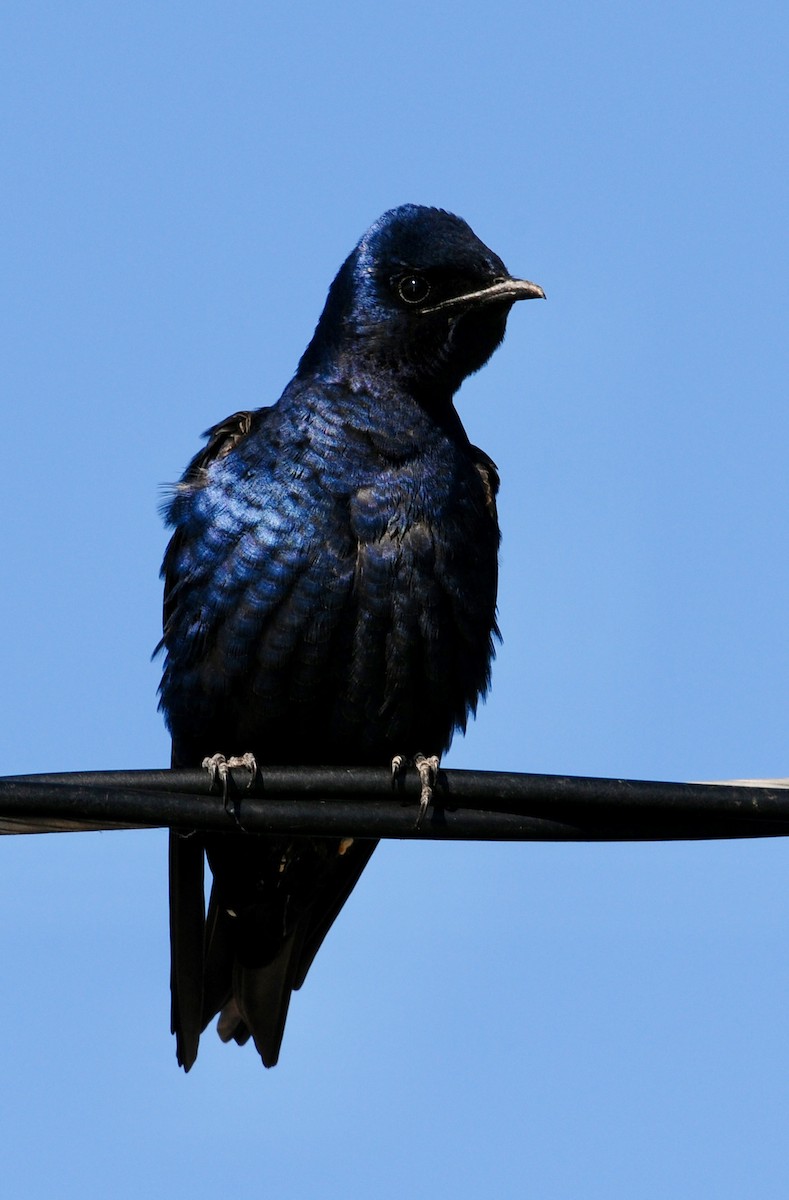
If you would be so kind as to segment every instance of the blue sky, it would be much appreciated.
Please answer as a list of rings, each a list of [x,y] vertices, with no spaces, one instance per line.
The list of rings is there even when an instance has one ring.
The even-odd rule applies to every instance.
[[[206,427],[237,409],[275,401],[310,336],[334,271],[372,219],[402,201],[437,204],[462,214],[514,272],[543,284],[549,303],[517,307],[495,360],[462,388],[458,404],[471,437],[500,465],[503,536],[499,650],[491,698],[446,765],[664,779],[789,775],[787,488],[787,13],[778,3],[555,3],[340,5],[33,3],[6,5],[1,67],[6,271],[2,557],[2,773],[165,765],[169,746],[155,703],[163,531],[157,509],[161,485],[178,477]],[[254,1055],[206,1036],[191,1075],[178,1072],[168,1029],[165,834],[155,832],[6,838],[0,843],[3,985],[0,994],[4,1179],[13,1197],[255,1194],[560,1200],[785,1197],[789,1180],[784,1143],[789,1110],[789,850],[784,842],[607,846],[387,844],[378,851],[292,1006],[280,1066],[265,1073]]]

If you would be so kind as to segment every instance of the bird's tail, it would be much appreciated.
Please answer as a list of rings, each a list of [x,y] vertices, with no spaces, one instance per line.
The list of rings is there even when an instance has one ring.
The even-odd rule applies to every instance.
[[[200,1034],[203,1028],[203,996],[205,928],[204,875],[204,853],[202,844],[196,836],[186,837],[171,830],[169,841],[171,975],[171,1031],[175,1034],[178,1062],[188,1071],[196,1059]]]
[[[170,871],[172,1031],[176,1034],[178,1062],[188,1071],[196,1060],[200,1034],[219,1012],[218,1034],[224,1040],[244,1044],[251,1036],[265,1066],[272,1067],[278,1060],[291,994],[300,987],[318,950],[374,849],[375,841],[354,841],[349,848],[334,838],[316,849],[316,867],[323,876],[271,957],[261,965],[256,932],[231,914],[227,899],[222,903],[222,884],[216,881],[217,859],[231,860],[236,871],[242,868],[227,851],[237,851],[240,843],[212,842],[214,882],[206,918],[204,894],[205,838],[170,833]],[[249,842],[249,852],[260,853],[264,838]],[[331,868],[326,870],[327,853]]]
[[[236,961],[232,970],[232,995],[221,1009],[217,1031],[223,1042],[233,1040],[243,1045],[251,1036],[265,1066],[272,1067],[277,1063],[291,996],[294,987],[304,939],[305,927],[301,923],[282,945],[275,959],[262,967],[247,967]]]

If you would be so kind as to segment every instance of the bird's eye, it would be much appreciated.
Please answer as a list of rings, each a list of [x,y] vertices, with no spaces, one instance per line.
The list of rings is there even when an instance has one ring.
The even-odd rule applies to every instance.
[[[430,285],[424,277],[418,274],[411,273],[402,276],[394,281],[398,295],[406,304],[418,304],[424,301],[430,293]]]

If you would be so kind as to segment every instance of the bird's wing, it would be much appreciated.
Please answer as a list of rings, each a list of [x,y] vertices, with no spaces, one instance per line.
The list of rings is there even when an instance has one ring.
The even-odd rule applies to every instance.
[[[374,840],[362,840],[356,839],[344,854],[311,908],[293,978],[292,989],[300,988],[315,957],[328,932],[356,884],[378,843]]]
[[[219,1021],[220,1036],[243,1042],[251,1034],[264,1065],[271,1067],[277,1063],[292,992],[300,988],[324,939],[357,882],[376,846],[378,841],[357,839],[337,859],[308,909],[298,921],[272,962],[261,968],[248,968],[238,963],[234,966],[232,998]]]
[[[208,447],[194,460],[172,497],[167,515],[175,529],[165,556],[165,623],[162,643],[167,652],[161,687],[161,703],[174,739],[175,757],[183,765],[193,765],[208,753],[241,753],[251,750],[270,759],[273,737],[282,761],[298,761],[302,751],[291,722],[294,707],[308,700],[316,706],[343,660],[338,638],[349,638],[345,617],[354,582],[355,552],[348,525],[347,505],[327,485],[325,463],[305,423],[284,425],[277,407],[239,415],[214,430]],[[270,742],[240,745],[265,725]]]
[[[207,470],[213,462],[224,457],[249,433],[254,415],[252,411],[239,411],[207,430],[204,435],[207,439],[206,444],[191,460],[172,498],[168,499],[162,510],[170,521],[178,505],[178,497],[181,492],[190,490],[204,478]],[[163,627],[166,631],[176,604],[179,590],[178,568],[181,550],[188,534],[184,526],[176,525],[175,531],[168,545],[160,574],[164,580],[163,615]],[[157,647],[157,652],[162,648],[165,642],[164,637]]]
[[[226,737],[237,737],[235,717],[224,723],[235,693],[250,698],[250,673],[257,714],[268,714],[276,701],[261,700],[253,687],[287,680],[290,663],[301,688],[309,689],[311,668],[322,679],[326,667],[311,665],[311,654],[332,636],[353,584],[355,556],[342,531],[331,525],[332,508],[320,479],[309,480],[304,456],[289,442],[292,473],[276,463],[276,426],[264,409],[260,414],[238,413],[209,432],[209,444],[194,458],[172,500],[169,516],[175,528],[165,559],[165,642],[168,654],[161,697],[173,734],[173,766],[197,765],[204,754],[220,750],[234,753],[258,747],[226,744]],[[243,1042],[251,1034],[266,1066],[276,1062],[292,989],[300,986],[317,951],[371,855],[375,843],[358,841],[341,853],[339,839],[319,839],[304,849],[306,878],[287,899],[287,917],[267,963],[250,962],[257,933],[231,917],[234,875],[254,880],[276,876],[282,845],[274,839],[232,839],[172,834],[170,856],[172,981],[172,1024],[178,1040],[179,1061],[188,1069],[195,1059],[200,1032],[220,1009],[220,1036]],[[215,882],[206,922],[203,893],[203,853],[209,845]],[[245,437],[266,418],[273,423],[264,436],[245,446]],[[283,752],[283,745],[262,746],[266,758]],[[308,646],[303,658],[290,647]],[[293,761],[295,738],[284,760]]]
[[[196,1059],[200,1034],[203,1028],[205,956],[204,846],[200,838],[171,831],[169,839],[170,938],[171,946],[171,1030],[176,1036],[178,1062],[188,1071]],[[237,412],[208,431],[206,445],[189,464],[181,486],[189,486],[199,481],[213,461],[228,454],[250,430],[253,413]],[[179,591],[176,570],[186,533],[178,527],[168,547],[162,570],[165,581],[163,618],[165,629],[174,614]],[[173,766],[190,765],[179,760],[174,748]]]

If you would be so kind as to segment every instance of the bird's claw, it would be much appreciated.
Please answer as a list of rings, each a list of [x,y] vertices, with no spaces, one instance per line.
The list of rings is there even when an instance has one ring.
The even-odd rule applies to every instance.
[[[421,785],[420,801],[416,824],[417,829],[421,827],[428,807],[432,801],[434,787],[440,765],[440,758],[434,755],[428,757],[420,752],[411,760],[400,754],[394,756],[391,761],[391,770],[393,786],[400,777],[407,762],[412,762],[418,772]]]
[[[256,777],[258,769],[255,757],[251,752],[247,752],[240,756],[232,757],[228,762],[228,767],[245,767],[249,774],[249,778],[246,786],[248,791],[252,786]]]
[[[440,764],[439,758],[435,755],[428,757],[420,753],[414,757],[414,764],[419,774],[421,789],[419,810],[415,827],[420,828],[433,797],[433,788],[435,784]]]
[[[250,751],[240,756],[233,756],[226,758],[223,754],[219,753],[204,758],[201,766],[209,772],[210,782],[212,789],[216,784],[218,779],[221,784],[223,801],[225,809],[238,819],[234,804],[229,802],[229,787],[231,779],[231,769],[241,767],[246,768],[249,773],[247,789],[251,788],[257,773],[257,765],[255,757]]]

